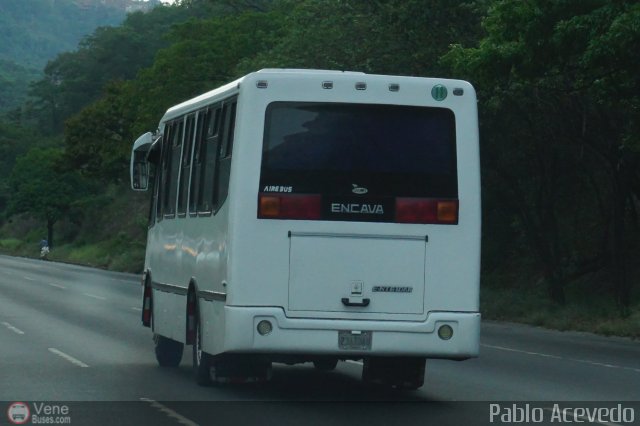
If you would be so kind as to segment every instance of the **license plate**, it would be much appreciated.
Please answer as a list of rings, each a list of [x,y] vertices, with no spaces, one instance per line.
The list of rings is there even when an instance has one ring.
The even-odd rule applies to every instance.
[[[346,350],[371,350],[372,335],[372,331],[361,331],[355,333],[351,331],[339,331],[338,338],[339,349]]]

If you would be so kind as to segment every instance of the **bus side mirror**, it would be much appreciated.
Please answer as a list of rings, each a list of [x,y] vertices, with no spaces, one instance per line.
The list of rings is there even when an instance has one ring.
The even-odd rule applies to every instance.
[[[149,182],[149,165],[147,157],[150,149],[154,141],[153,136],[151,132],[147,132],[138,138],[134,143],[132,150],[130,166],[130,170],[131,188],[135,191],[144,191],[148,190]]]
[[[131,185],[133,190],[140,191],[146,191],[148,188],[149,177],[148,164],[146,161],[146,153],[138,152],[133,154],[134,158],[132,164],[132,168]]]

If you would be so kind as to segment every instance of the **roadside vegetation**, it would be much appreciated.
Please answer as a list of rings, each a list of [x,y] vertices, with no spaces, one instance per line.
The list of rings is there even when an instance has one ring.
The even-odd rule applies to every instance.
[[[74,50],[54,57],[43,70],[44,77],[30,87],[30,103],[0,119],[0,212],[0,251],[37,257],[39,241],[46,235],[53,244],[51,258],[120,270],[140,271],[144,255],[147,197],[128,191],[128,159],[132,142],[141,133],[154,129],[167,107],[254,70],[269,67],[338,69],[387,74],[454,77],[469,80],[477,88],[480,114],[483,198],[483,241],[482,310],[485,318],[524,322],[553,328],[591,331],[604,334],[640,337],[640,79],[640,57],[635,52],[640,44],[640,4],[631,0],[456,0],[398,0],[382,1],[326,0],[184,0],[178,4],[130,15],[120,27],[98,29]]]

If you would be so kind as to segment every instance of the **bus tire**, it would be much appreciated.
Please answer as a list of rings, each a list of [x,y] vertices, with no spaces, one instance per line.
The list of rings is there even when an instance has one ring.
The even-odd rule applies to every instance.
[[[165,337],[154,333],[155,353],[158,364],[162,367],[177,367],[181,361],[183,353],[183,344],[174,340]]]
[[[324,358],[320,359],[313,360],[313,364],[316,370],[323,371],[333,371],[337,367],[338,359],[334,358]]]
[[[210,371],[213,364],[211,355],[206,353],[202,349],[202,342],[201,327],[198,312],[196,309],[195,333],[194,340],[192,347],[193,370],[196,381],[197,384],[201,386],[207,386],[212,384],[212,381]]]

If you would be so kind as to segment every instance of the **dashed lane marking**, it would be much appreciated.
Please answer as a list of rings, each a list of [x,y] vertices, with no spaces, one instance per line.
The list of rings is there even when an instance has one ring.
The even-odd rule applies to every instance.
[[[199,425],[186,417],[152,399],[146,398],[140,398],[140,400],[149,403],[152,407],[157,409],[168,416],[174,419],[179,423],[188,426],[199,426]]]
[[[106,298],[101,296],[99,296],[89,293],[83,293],[85,296],[93,298],[100,300],[106,300]]]
[[[21,330],[19,329],[7,322],[2,322],[2,326],[3,325],[8,329],[16,333],[17,334],[22,335],[26,334]]]
[[[47,283],[47,285],[61,289],[66,289],[67,287],[57,284],[53,283]]]
[[[55,348],[48,348],[48,350],[54,354],[59,356],[77,366],[85,368],[89,367],[90,366],[81,361]]]
[[[520,350],[506,347],[483,344],[481,346],[493,349],[525,354],[549,358],[566,360],[568,361],[582,363],[600,367],[619,369],[628,370],[640,373],[640,368],[636,368],[605,363],[595,362],[595,361],[571,358],[564,357],[542,353]]]

